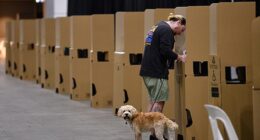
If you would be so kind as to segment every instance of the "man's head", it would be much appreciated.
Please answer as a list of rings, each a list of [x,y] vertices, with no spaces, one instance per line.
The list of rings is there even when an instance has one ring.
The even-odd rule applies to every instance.
[[[175,15],[172,13],[170,13],[168,17],[168,21],[170,22],[170,25],[173,31],[176,35],[180,35],[181,33],[185,31],[186,27],[186,19],[181,15]]]

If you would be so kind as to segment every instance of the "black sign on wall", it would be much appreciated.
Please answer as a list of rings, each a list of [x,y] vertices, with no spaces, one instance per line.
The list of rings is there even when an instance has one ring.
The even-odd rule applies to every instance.
[[[209,5],[213,3],[224,2],[231,2],[231,0],[68,0],[68,16],[75,15],[81,15],[102,14],[113,14],[119,11],[144,11],[145,9],[166,8],[171,8],[187,6],[198,6]],[[260,14],[260,5],[258,1],[259,0],[234,0],[235,2],[248,1],[255,1],[256,3],[256,15],[259,16]]]

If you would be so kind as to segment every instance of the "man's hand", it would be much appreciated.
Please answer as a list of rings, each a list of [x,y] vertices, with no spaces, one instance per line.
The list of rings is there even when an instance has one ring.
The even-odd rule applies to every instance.
[[[182,54],[184,55],[178,55],[178,59],[177,60],[182,62],[186,62],[186,54]]]

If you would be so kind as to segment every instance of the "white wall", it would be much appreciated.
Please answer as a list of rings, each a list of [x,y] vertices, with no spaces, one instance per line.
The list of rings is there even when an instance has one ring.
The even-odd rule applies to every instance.
[[[44,18],[50,18],[63,17],[67,16],[67,7],[68,1],[66,0],[45,0],[44,11],[45,11]]]

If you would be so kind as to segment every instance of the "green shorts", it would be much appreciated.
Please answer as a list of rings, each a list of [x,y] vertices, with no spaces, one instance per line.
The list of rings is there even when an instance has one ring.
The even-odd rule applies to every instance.
[[[167,79],[163,79],[148,77],[144,76],[143,79],[145,84],[148,91],[148,93],[150,97],[150,101],[156,102],[161,101],[167,101],[168,99],[168,94],[169,90],[168,85],[168,81]]]

